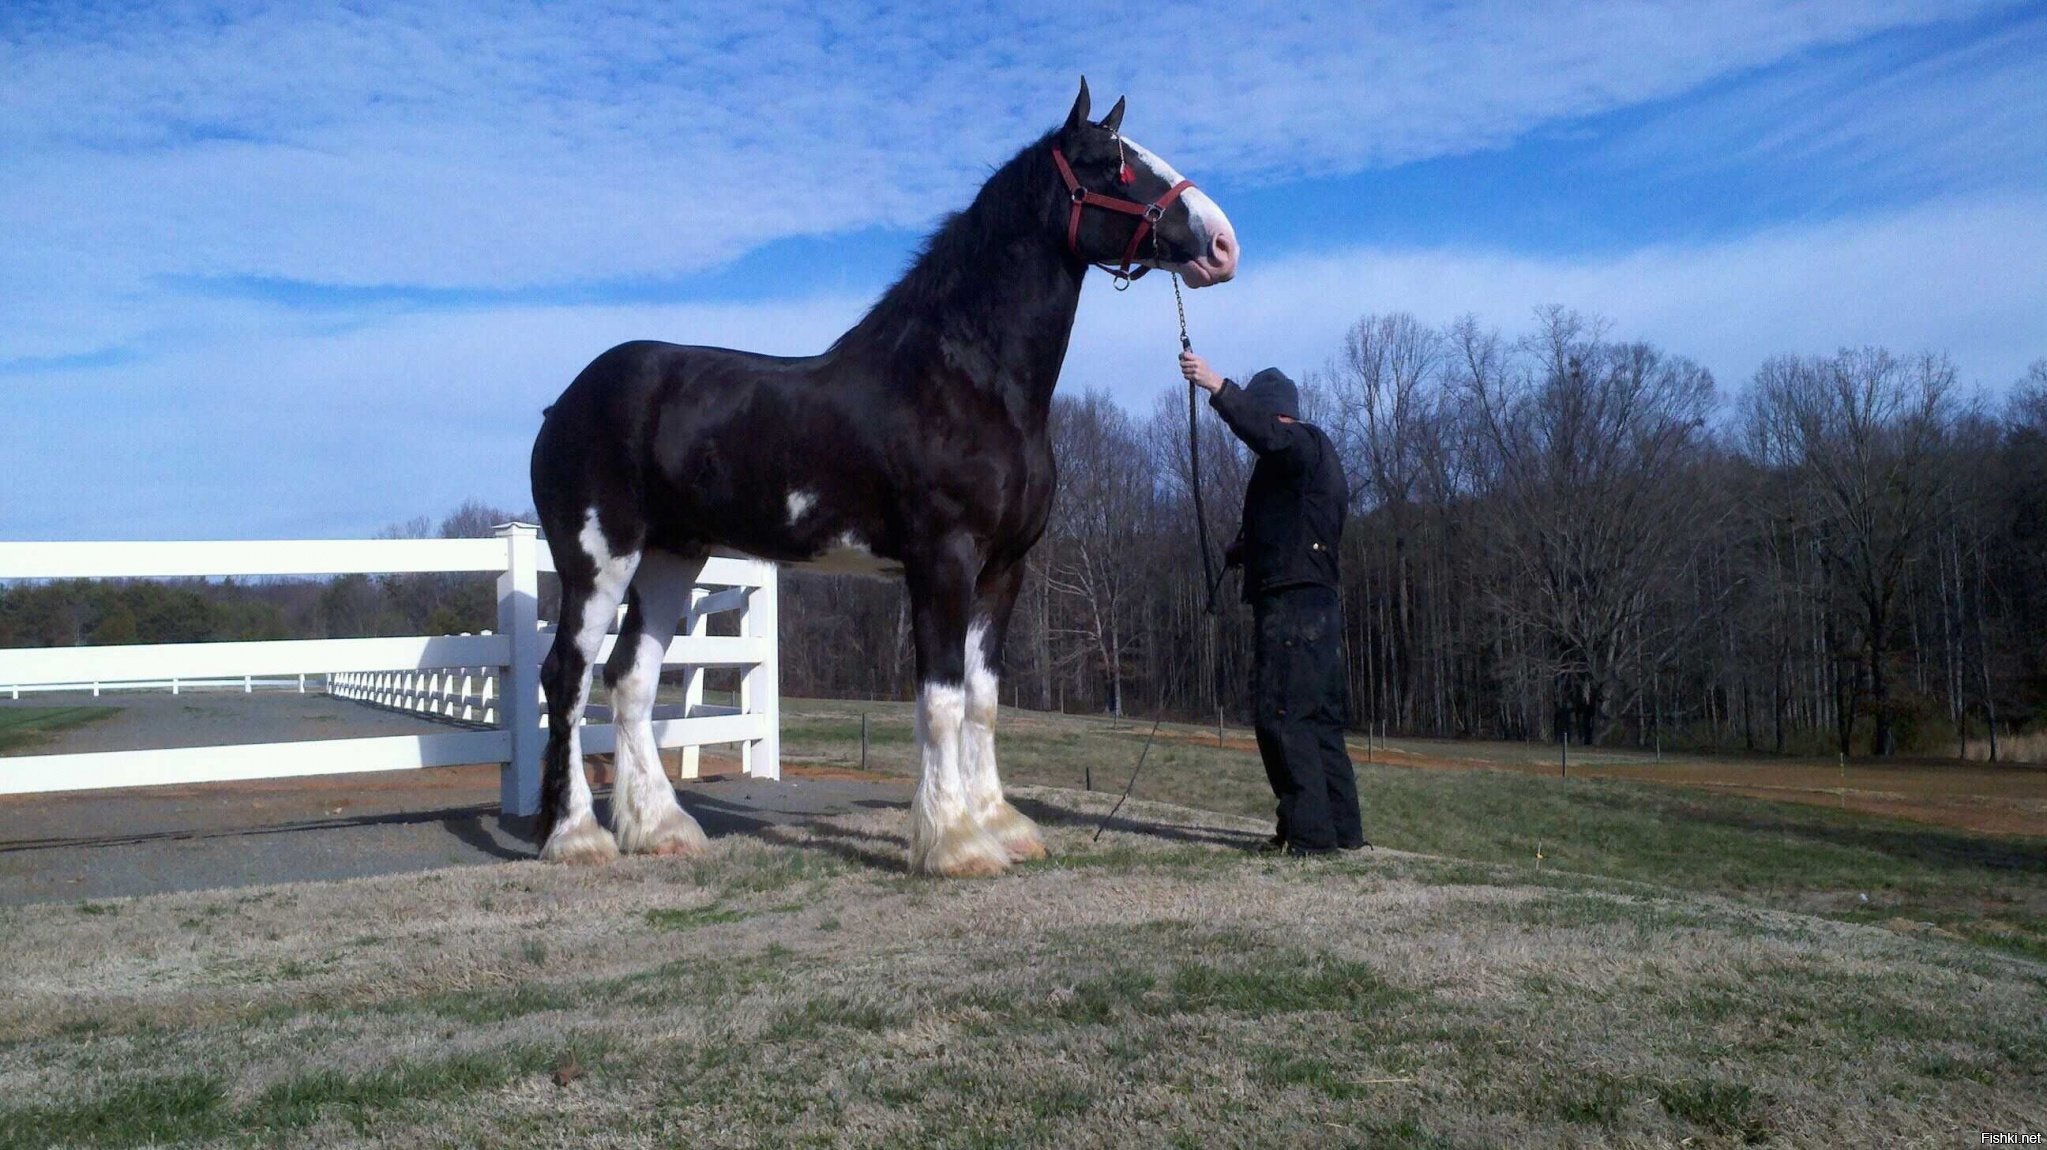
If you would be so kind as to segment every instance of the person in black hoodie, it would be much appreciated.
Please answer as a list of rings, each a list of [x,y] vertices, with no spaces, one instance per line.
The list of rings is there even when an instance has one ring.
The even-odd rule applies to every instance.
[[[1261,758],[1278,802],[1276,833],[1263,849],[1316,856],[1365,846],[1354,772],[1344,742],[1346,692],[1338,585],[1338,553],[1348,494],[1338,455],[1324,431],[1300,421],[1297,386],[1275,367],[1256,373],[1243,388],[1216,374],[1202,358],[1188,350],[1179,357],[1183,376],[1211,395],[1210,405],[1257,457],[1246,492],[1240,533],[1224,554],[1228,565],[1243,567],[1243,597],[1255,610],[1254,721]]]

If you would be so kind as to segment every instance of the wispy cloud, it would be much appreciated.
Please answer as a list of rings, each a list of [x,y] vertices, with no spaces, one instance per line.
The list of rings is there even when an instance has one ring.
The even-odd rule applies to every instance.
[[[138,341],[180,321],[161,284],[196,277],[251,277],[325,285],[402,285],[493,289],[675,275],[715,265],[776,238],[924,224],[963,198],[990,164],[1058,119],[1079,70],[1133,99],[1132,129],[1196,170],[1271,181],[1495,146],[1535,127],[1674,94],[1711,80],[1884,29],[1952,18],[1972,5],[1743,0],[1716,3],[1506,3],[1370,7],[1328,0],[1248,19],[1239,5],[1213,3],[1150,13],[1127,35],[1107,30],[1097,13],[1017,3],[969,10],[727,3],[620,6],[234,9],[10,7],[0,15],[0,147],[14,158],[0,172],[0,281],[0,314],[0,356],[53,356]]]
[[[2047,178],[2047,64],[2047,12],[1929,50],[1920,44],[1889,36],[1796,68],[1788,67],[1681,102],[1621,135],[1603,150],[1608,162],[1656,171],[1673,183],[1711,174],[1740,173],[1760,196],[1798,200],[1807,213],[1842,205],[1909,202],[1964,191],[2038,189]]]
[[[1246,236],[1303,255],[1275,260],[1250,243],[1240,283],[1189,297],[1197,341],[1227,366],[1316,367],[1358,314],[1405,308],[1437,321],[1469,310],[1511,329],[1538,303],[1578,305],[1740,380],[1762,355],[1868,341],[1946,349],[1992,383],[2041,352],[2044,188],[2040,132],[2042,22],[2011,3],[1784,0],[1292,4],[1257,13],[1221,0],[1144,12],[1126,26],[1061,5],[808,7],[716,0],[698,5],[334,7],[0,4],[0,536],[358,533],[474,496],[523,504],[523,461],[540,408],[602,346],[635,336],[814,352],[860,313],[922,229],[967,198],[990,166],[1059,120],[1083,71],[1103,104],[1127,91],[1130,130],[1208,185],[1257,190],[1276,229],[1296,187],[1570,136],[1594,138],[1567,175],[1598,184],[1601,163],[1650,168],[1676,183],[1703,164],[1731,165],[1760,186],[1796,169],[1773,228],[1651,247],[1617,234],[1594,256],[1513,246],[1376,247],[1356,207],[1318,210],[1312,236]],[[1124,296],[1091,290],[1069,361],[1069,385],[1107,385],[1139,407],[1170,367],[1170,298],[1156,278]],[[1547,213],[1599,211],[1593,192],[1461,236],[1526,232]],[[1811,190],[1813,174],[1898,189],[1876,203]]]
[[[1511,334],[1524,330],[1538,306],[1558,304],[1610,318],[1619,338],[1644,339],[1703,363],[1727,390],[1742,387],[1762,360],[1780,352],[1822,353],[1862,344],[1950,352],[1966,380],[2002,388],[2047,350],[2047,195],[1942,201],[1899,212],[1780,229],[1708,245],[1664,245],[1599,258],[1541,257],[1467,249],[1395,250],[1358,247],[1250,267],[1231,285],[1188,295],[1189,323],[1196,345],[1224,370],[1244,372],[1275,363],[1291,372],[1319,370],[1338,348],[1343,331],[1365,314],[1406,310],[1435,325],[1468,313]],[[1174,321],[1170,294],[1145,282],[1122,297],[1092,296],[1083,308],[1067,370],[1067,385],[1103,387],[1141,410],[1155,386],[1171,379]]]
[[[529,307],[398,315],[374,326],[340,330],[267,323],[232,341],[194,343],[161,355],[146,369],[86,365],[48,373],[32,385],[0,383],[0,538],[144,538],[350,536],[451,507],[472,496],[514,508],[529,503],[525,466],[542,411],[597,352],[626,339],[653,337],[798,355],[821,350],[871,302],[863,294],[720,305]]]
[[[528,502],[524,466],[541,411],[595,353],[623,339],[647,337],[742,346],[784,355],[819,352],[863,311],[871,296],[859,291],[729,305],[518,307],[402,314],[372,328],[327,332],[268,326],[238,343],[197,345],[166,356],[148,370],[83,364],[29,387],[0,386],[0,456],[9,467],[0,505],[0,538],[357,535],[478,496],[506,506]],[[1511,333],[1524,329],[1535,307],[1556,302],[1613,319],[1617,337],[1646,339],[1706,364],[1729,391],[1741,386],[1765,356],[1865,344],[1950,351],[1968,380],[2001,387],[2047,351],[2047,197],[1979,199],[1693,247],[1666,246],[1593,260],[1524,257],[1495,251],[1353,249],[1257,265],[1232,284],[1186,296],[1196,348],[1239,376],[1273,362],[1296,374],[1319,370],[1337,349],[1343,330],[1366,313],[1405,310],[1438,324],[1468,312]],[[1119,295],[1097,278],[1085,294],[1061,389],[1103,388],[1139,411],[1176,380],[1172,292],[1154,276]]]

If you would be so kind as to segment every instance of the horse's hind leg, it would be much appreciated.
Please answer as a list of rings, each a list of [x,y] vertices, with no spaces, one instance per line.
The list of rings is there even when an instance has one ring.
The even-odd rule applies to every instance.
[[[1040,830],[1034,822],[1006,801],[997,772],[994,735],[1004,643],[1025,568],[1020,562],[984,580],[965,639],[965,707],[961,754],[961,774],[969,811],[980,824],[1001,843],[1012,860],[1042,859],[1047,853]]]
[[[688,604],[694,582],[703,567],[702,561],[651,549],[644,554],[631,587],[628,616],[606,668],[616,728],[616,782],[613,794],[613,835],[620,850],[633,853],[692,854],[707,848],[707,838],[698,823],[682,809],[659,757],[651,720],[665,651]]]
[[[543,860],[576,863],[604,862],[618,855],[616,844],[595,819],[581,750],[580,725],[588,700],[593,667],[605,634],[639,562],[638,550],[614,555],[593,513],[574,540],[551,541],[562,586],[561,612],[555,640],[542,667],[542,684],[547,700],[549,736],[544,762],[541,826],[545,839],[540,855]]]

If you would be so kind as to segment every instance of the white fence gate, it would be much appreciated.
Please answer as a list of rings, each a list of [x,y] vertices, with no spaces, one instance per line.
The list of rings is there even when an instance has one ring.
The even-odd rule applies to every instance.
[[[59,688],[104,689],[229,680],[240,686],[265,678],[314,675],[338,696],[363,698],[386,683],[452,681],[466,671],[475,690],[468,719],[482,728],[418,735],[0,758],[0,794],[76,790],[500,763],[502,813],[527,816],[538,811],[540,754],[545,739],[537,669],[552,634],[538,619],[538,575],[553,568],[533,526],[511,523],[491,539],[355,541],[0,543],[0,580],[491,572],[498,577],[498,629],[496,634],[22,649],[0,649],[0,692]],[[698,746],[743,743],[745,771],[757,777],[779,778],[779,693],[776,571],[772,564],[738,558],[711,558],[699,579],[690,610],[663,663],[689,667],[681,713],[655,719],[655,740],[664,748],[684,748],[684,774],[695,775]],[[739,668],[741,682],[735,707],[703,703],[703,669]],[[608,754],[615,744],[612,726],[594,723],[583,728],[583,749]],[[709,617],[728,612],[738,615],[738,635],[711,636]]]

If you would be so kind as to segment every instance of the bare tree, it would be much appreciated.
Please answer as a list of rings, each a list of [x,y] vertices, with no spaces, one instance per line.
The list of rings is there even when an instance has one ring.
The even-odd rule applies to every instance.
[[[1349,485],[1359,509],[1384,519],[1392,552],[1382,558],[1364,551],[1356,556],[1385,597],[1383,610],[1365,614],[1367,648],[1384,651],[1384,662],[1365,665],[1374,693],[1372,713],[1394,715],[1402,725],[1412,725],[1420,689],[1417,644],[1418,615],[1415,566],[1411,551],[1425,512],[1417,500],[1434,464],[1442,458],[1440,409],[1445,397],[1443,379],[1449,340],[1406,313],[1363,317],[1346,333],[1343,348],[1330,372],[1337,395],[1339,418],[1337,431],[1346,459]]]
[[[1647,648],[1659,659],[1674,636],[1646,634],[1657,607],[1688,575],[1700,543],[1708,504],[1682,479],[1697,463],[1713,398],[1712,376],[1688,360],[1666,355],[1647,345],[1604,342],[1602,325],[1559,307],[1540,312],[1538,331],[1522,343],[1523,370],[1472,372],[1465,387],[1476,439],[1490,464],[1486,523],[1489,543],[1500,551],[1507,580],[1491,589],[1494,609],[1542,638],[1557,687],[1559,707],[1583,742],[1598,741],[1622,692],[1639,686],[1630,663]]]
[[[1943,357],[1929,354],[1903,360],[1880,348],[1845,350],[1828,359],[1779,357],[1760,368],[1743,406],[1749,445],[1762,463],[1796,477],[1796,513],[1813,533],[1829,585],[1855,607],[1863,680],[1874,714],[1873,754],[1888,755],[1896,750],[1889,657],[1907,569],[1951,479],[1941,457],[1957,412],[1953,366]],[[1848,752],[1852,707],[1841,722],[1841,751]]]
[[[1048,532],[1044,574],[1048,588],[1074,605],[1068,631],[1082,640],[1101,677],[1106,711],[1120,715],[1124,708],[1125,657],[1135,613],[1130,600],[1137,580],[1139,548],[1154,503],[1153,479],[1131,418],[1103,393],[1091,391],[1076,399],[1055,398],[1050,435],[1060,464],[1057,526]]]

